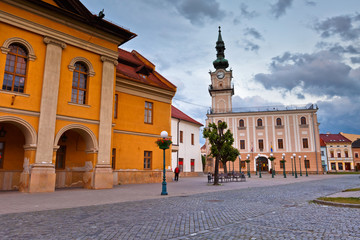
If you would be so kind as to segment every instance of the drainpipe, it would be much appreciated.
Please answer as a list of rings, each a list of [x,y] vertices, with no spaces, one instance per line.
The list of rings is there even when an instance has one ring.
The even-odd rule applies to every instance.
[[[316,166],[316,173],[319,174],[318,167],[318,161],[317,150],[317,146],[316,142],[317,142],[315,130],[314,118],[314,114],[312,111],[311,115],[312,117],[313,133],[314,136],[315,150]]]

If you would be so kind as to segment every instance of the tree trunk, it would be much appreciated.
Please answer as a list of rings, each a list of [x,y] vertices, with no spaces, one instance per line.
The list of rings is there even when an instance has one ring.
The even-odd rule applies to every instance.
[[[214,179],[214,185],[218,185],[219,183],[219,175],[218,177],[219,173],[219,159],[217,156],[215,159],[215,164]]]
[[[227,163],[226,165],[227,162],[224,163],[223,161],[223,165],[224,173],[227,174],[228,173],[227,168]]]

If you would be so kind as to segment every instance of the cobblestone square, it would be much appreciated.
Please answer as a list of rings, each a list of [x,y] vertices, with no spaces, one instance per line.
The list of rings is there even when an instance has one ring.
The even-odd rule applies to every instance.
[[[360,209],[327,206],[311,203],[314,198],[335,193],[347,188],[356,187],[360,185],[359,175],[335,178],[262,187],[255,187],[177,196],[164,198],[122,202],[103,205],[20,213],[0,214],[0,239],[253,239],[360,239]],[[229,184],[244,184],[242,183],[225,183]],[[268,179],[262,181],[272,181]]]

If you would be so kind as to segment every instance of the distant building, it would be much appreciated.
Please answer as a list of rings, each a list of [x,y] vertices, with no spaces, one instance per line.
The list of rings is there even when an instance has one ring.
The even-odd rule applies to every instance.
[[[172,145],[172,157],[171,166],[173,171],[177,166],[180,168],[181,176],[195,176],[202,172],[202,163],[201,158],[199,137],[200,127],[204,126],[178,109],[172,105],[171,112],[171,132],[173,144]]]
[[[324,141],[320,138],[320,145],[321,155],[321,159],[323,171],[327,172],[328,171],[327,160],[327,154],[326,145]]]
[[[356,140],[360,139],[360,135],[356,134],[352,134],[340,132],[340,134],[348,139],[352,142],[356,141]]]
[[[231,170],[239,171],[239,164],[244,172],[247,168],[245,161],[248,156],[250,161],[250,170],[254,172],[258,170],[265,171],[269,171],[272,167],[269,158],[272,153],[276,159],[273,163],[276,171],[282,170],[284,166],[280,163],[283,152],[285,155],[285,165],[286,171],[291,171],[292,165],[291,159],[295,153],[295,159],[296,169],[305,171],[305,165],[310,173],[318,173],[322,171],[322,167],[320,153],[320,146],[319,131],[317,119],[317,106],[312,104],[304,106],[283,106],[237,109],[233,109],[232,104],[232,97],[234,94],[234,87],[232,81],[232,70],[227,70],[228,64],[224,54],[225,46],[219,29],[218,41],[216,42],[217,58],[213,63],[216,70],[210,73],[211,81],[209,88],[209,92],[212,99],[212,107],[207,115],[206,124],[213,123],[226,122],[235,139],[234,145],[240,152],[241,164],[240,159],[228,165],[227,170]],[[214,171],[214,162],[212,158],[208,158],[206,171]],[[206,140],[207,148],[207,155],[209,155],[209,142]]]
[[[351,143],[352,144],[351,140],[348,139],[340,134],[320,134],[320,138],[323,140],[326,145],[327,155],[327,159],[328,171],[349,171],[354,170],[354,166]]]
[[[360,139],[358,139],[356,140],[352,143],[352,146],[353,158],[354,162],[355,170],[360,171],[360,157],[359,159],[360,151]]]

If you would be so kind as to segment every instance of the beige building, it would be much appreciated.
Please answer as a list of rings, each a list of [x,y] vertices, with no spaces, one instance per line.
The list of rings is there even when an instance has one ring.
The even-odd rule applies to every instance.
[[[234,163],[229,163],[228,170],[240,171],[240,165],[243,172],[249,167],[251,172],[260,171],[269,171],[272,167],[269,158],[272,155],[276,158],[273,163],[275,171],[286,169],[287,173],[293,169],[305,173],[305,166],[309,172],[314,173],[322,172],[320,153],[319,131],[317,119],[317,106],[312,104],[304,106],[284,106],[238,109],[232,109],[232,96],[234,93],[234,88],[232,82],[232,71],[227,70],[228,62],[224,57],[225,46],[221,36],[221,30],[216,44],[217,54],[217,58],[213,63],[216,70],[210,73],[211,79],[211,84],[209,87],[209,92],[212,99],[212,107],[207,115],[206,126],[210,123],[226,122],[233,135],[235,140],[234,145],[240,152],[240,159]],[[206,171],[213,171],[214,163],[213,158],[208,158]],[[279,162],[282,160],[283,153],[286,161],[285,166]],[[247,158],[251,161],[247,167],[245,161]]]
[[[320,134],[320,138],[325,142],[326,146],[328,164],[328,171],[350,171],[354,170],[354,164],[352,150],[352,142],[341,134]]]

